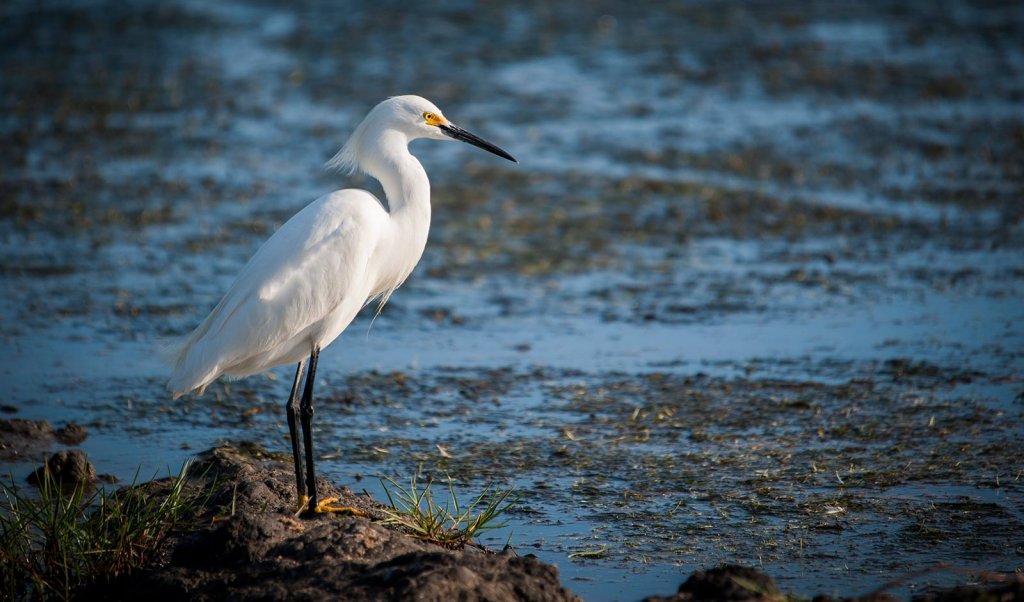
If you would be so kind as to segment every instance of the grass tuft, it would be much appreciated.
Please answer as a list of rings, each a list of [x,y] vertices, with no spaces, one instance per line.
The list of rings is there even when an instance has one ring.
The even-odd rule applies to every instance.
[[[512,490],[495,490],[490,484],[467,506],[460,505],[452,478],[446,475],[449,500],[442,504],[436,501],[432,492],[433,480],[429,476],[421,488],[418,473],[412,477],[408,489],[389,477],[382,477],[381,482],[391,507],[383,510],[386,517],[383,524],[400,526],[418,539],[436,544],[448,549],[461,549],[467,545],[483,548],[472,539],[485,532],[506,526],[508,518],[501,518],[519,499]]]
[[[118,491],[110,492],[80,484],[70,488],[64,487],[46,470],[36,492],[22,492],[12,485],[0,483],[0,581],[0,598],[15,600],[69,600],[82,586],[105,582],[143,566],[155,559],[168,535],[175,526],[197,515],[209,500],[209,493],[188,492],[185,485],[190,462],[186,462],[177,476],[172,478],[171,487],[165,496],[148,496],[133,485]]]

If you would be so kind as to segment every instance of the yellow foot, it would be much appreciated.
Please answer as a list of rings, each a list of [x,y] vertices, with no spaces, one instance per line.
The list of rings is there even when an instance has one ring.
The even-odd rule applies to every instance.
[[[321,500],[313,510],[314,513],[338,513],[364,517],[369,516],[363,511],[353,507],[343,506],[333,506],[332,503],[338,501],[338,498],[331,498]],[[300,515],[309,510],[309,497],[304,495],[299,497],[299,506],[295,513],[296,516]]]
[[[332,506],[331,504],[338,501],[338,498],[331,497],[320,501],[315,509],[315,513],[342,513],[355,516],[368,517],[368,515],[363,511],[353,507],[345,506]]]

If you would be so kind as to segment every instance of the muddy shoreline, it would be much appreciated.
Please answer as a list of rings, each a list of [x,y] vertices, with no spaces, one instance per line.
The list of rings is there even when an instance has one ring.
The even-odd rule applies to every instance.
[[[332,515],[299,518],[295,511],[289,462],[280,454],[271,454],[255,443],[229,444],[201,453],[189,470],[184,495],[204,498],[195,515],[177,517],[178,525],[167,536],[150,565],[108,582],[93,584],[75,594],[78,599],[125,600],[144,598],[158,600],[313,600],[327,598],[361,600],[519,600],[580,601],[560,580],[557,568],[510,547],[497,551],[468,547],[461,550],[446,549],[382,524],[383,506],[369,497],[320,479],[324,494],[338,498],[338,503],[360,509],[367,517]],[[681,583],[675,595],[647,595],[645,602],[700,600],[771,600],[786,595],[766,573],[751,568],[724,566],[697,571]],[[984,596],[1001,600],[1018,600],[1024,598],[1024,577],[982,571],[981,584],[919,593],[913,600],[977,600]],[[168,477],[132,487],[145,498],[162,499],[175,484]],[[869,594],[842,593],[816,596],[814,600],[898,600],[881,589]],[[73,478],[73,474],[53,472],[57,480]],[[955,567],[938,567],[933,570],[957,572]],[[12,438],[3,436],[5,447]],[[641,599],[639,592],[630,599]]]

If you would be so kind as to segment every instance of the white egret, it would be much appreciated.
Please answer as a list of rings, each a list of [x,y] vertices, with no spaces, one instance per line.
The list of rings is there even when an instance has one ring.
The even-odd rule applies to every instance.
[[[208,317],[173,351],[174,367],[168,386],[175,399],[194,390],[201,394],[209,383],[223,375],[238,377],[254,374],[282,364],[298,362],[286,410],[294,460],[299,506],[313,512],[349,510],[328,505],[335,500],[317,500],[312,443],[313,392],[319,352],[339,336],[362,308],[377,298],[382,306],[411,273],[421,257],[428,235],[431,213],[429,180],[421,163],[408,151],[408,143],[414,139],[462,140],[516,163],[509,153],[451,123],[434,104],[416,95],[389,98],[372,109],[344,146],[326,165],[351,173],[359,170],[381,181],[387,200],[387,208],[371,193],[358,189],[339,190],[317,199],[286,222],[255,253]],[[300,383],[309,364],[300,403]],[[302,430],[301,444],[296,426],[297,418]]]

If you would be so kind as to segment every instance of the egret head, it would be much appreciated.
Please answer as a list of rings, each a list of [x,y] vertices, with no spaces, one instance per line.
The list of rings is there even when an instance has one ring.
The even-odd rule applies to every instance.
[[[403,133],[407,142],[420,138],[429,138],[439,140],[459,140],[473,145],[511,161],[518,162],[510,154],[493,144],[457,126],[446,118],[438,107],[425,98],[413,95],[407,95],[388,98],[377,105],[358,127],[346,145],[326,166],[344,171],[354,171],[360,167],[360,158],[371,140],[381,140],[385,138],[384,132],[389,130]]]

